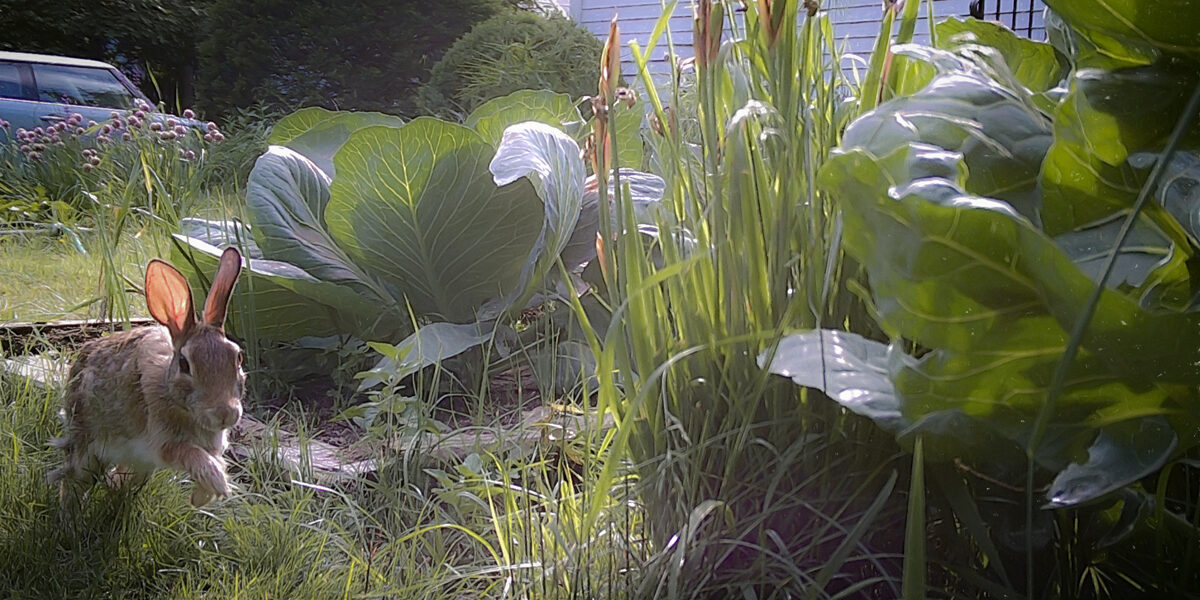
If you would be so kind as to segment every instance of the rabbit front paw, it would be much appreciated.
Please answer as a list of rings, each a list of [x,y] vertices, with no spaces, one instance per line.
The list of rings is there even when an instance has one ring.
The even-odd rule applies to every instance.
[[[197,490],[202,490],[212,497],[218,496],[227,497],[230,492],[223,462],[216,458],[206,453],[200,467],[191,473],[198,486]],[[198,499],[195,492],[192,500]]]
[[[193,489],[190,499],[192,506],[198,508],[207,504],[215,498],[214,494],[202,486],[198,485]]]
[[[170,463],[190,475],[196,485],[191,496],[191,501],[194,506],[202,506],[216,497],[227,497],[230,492],[223,461],[194,446],[184,446],[180,445],[168,449],[164,456],[174,459]]]

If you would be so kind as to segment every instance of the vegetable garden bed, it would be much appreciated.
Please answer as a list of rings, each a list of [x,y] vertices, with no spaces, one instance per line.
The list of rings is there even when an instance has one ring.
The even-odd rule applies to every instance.
[[[501,409],[508,413],[496,427],[477,427],[448,410],[436,412],[449,431],[443,434],[425,432],[417,440],[379,439],[364,436],[362,431],[336,419],[329,405],[329,381],[312,378],[297,387],[290,398],[264,398],[247,406],[247,412],[231,432],[230,455],[236,459],[247,459],[256,448],[274,447],[276,459],[297,473],[310,472],[318,483],[332,483],[373,473],[377,468],[377,458],[391,451],[442,464],[458,463],[472,453],[487,452],[499,454],[515,451],[525,454],[533,453],[538,446],[572,440],[583,428],[612,427],[612,416],[601,419],[596,414],[570,410],[563,405],[543,404],[534,386],[522,385],[533,380],[527,368],[500,373],[489,383]],[[70,320],[50,322],[5,324],[0,329],[6,358],[0,364],[0,372],[28,379],[40,387],[65,387],[70,355],[89,339],[123,328],[120,322],[88,320]],[[318,418],[312,437],[297,435],[295,426],[266,424],[271,414],[287,408],[293,402]],[[149,319],[133,319],[133,325],[145,325],[153,322]]]

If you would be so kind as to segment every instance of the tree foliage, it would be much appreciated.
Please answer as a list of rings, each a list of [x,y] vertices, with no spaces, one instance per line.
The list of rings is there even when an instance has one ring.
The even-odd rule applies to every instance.
[[[172,107],[190,104],[193,98],[192,84],[199,28],[209,0],[63,0],[51,3],[40,0],[0,0],[0,13],[3,17],[3,33],[0,37],[0,50],[47,53],[102,60],[115,63],[154,99],[161,99]]]
[[[289,108],[313,104],[333,109],[377,110],[403,114],[412,111],[414,91],[445,50],[474,24],[494,14],[504,6],[503,0],[446,0],[432,3],[415,0],[360,0],[352,3],[326,0],[213,0],[208,12],[208,27],[199,48],[201,71],[199,89],[204,108],[217,112],[261,102]]]

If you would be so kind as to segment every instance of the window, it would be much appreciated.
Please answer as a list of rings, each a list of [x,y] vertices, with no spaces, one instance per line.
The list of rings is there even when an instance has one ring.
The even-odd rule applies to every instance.
[[[82,67],[58,65],[36,64],[33,67],[39,100],[43,101],[74,105],[126,109],[133,108],[134,97],[111,70],[100,68]]]
[[[0,98],[29,99],[25,92],[22,84],[21,69],[17,64],[5,62],[0,62]]]

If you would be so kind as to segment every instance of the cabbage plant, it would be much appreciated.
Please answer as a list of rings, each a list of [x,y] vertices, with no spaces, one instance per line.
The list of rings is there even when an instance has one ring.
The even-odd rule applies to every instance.
[[[180,235],[177,262],[196,265],[195,273],[210,272],[220,243],[248,245],[248,279],[234,299],[233,310],[251,314],[257,336],[284,341],[311,336],[352,335],[365,340],[395,343],[413,332],[413,323],[443,323],[425,334],[433,340],[458,339],[427,358],[442,358],[485,340],[495,318],[522,309],[537,292],[552,286],[561,258],[568,271],[577,270],[593,256],[598,202],[575,138],[584,121],[568,96],[548,92],[519,92],[482,105],[462,124],[422,117],[409,122],[377,113],[343,113],[308,107],[280,121],[272,131],[269,150],[258,159],[247,184],[244,225],[196,220]],[[631,171],[626,173],[645,203],[655,202],[663,187],[656,176]]]
[[[951,20],[937,27],[938,47],[897,46],[893,87],[897,95],[855,121],[821,171],[819,184],[842,202],[845,247],[869,275],[871,299],[891,345],[843,332],[816,331],[792,335],[759,358],[764,367],[812,387],[893,432],[910,447],[921,436],[928,459],[992,465],[1015,487],[1037,488],[1046,507],[1074,506],[1124,488],[1200,443],[1197,386],[1200,382],[1200,258],[1200,129],[1193,120],[1200,106],[1200,36],[1193,25],[1200,17],[1200,4],[1144,11],[1128,4],[1048,0],[1052,45],[1024,40],[991,23]]]

